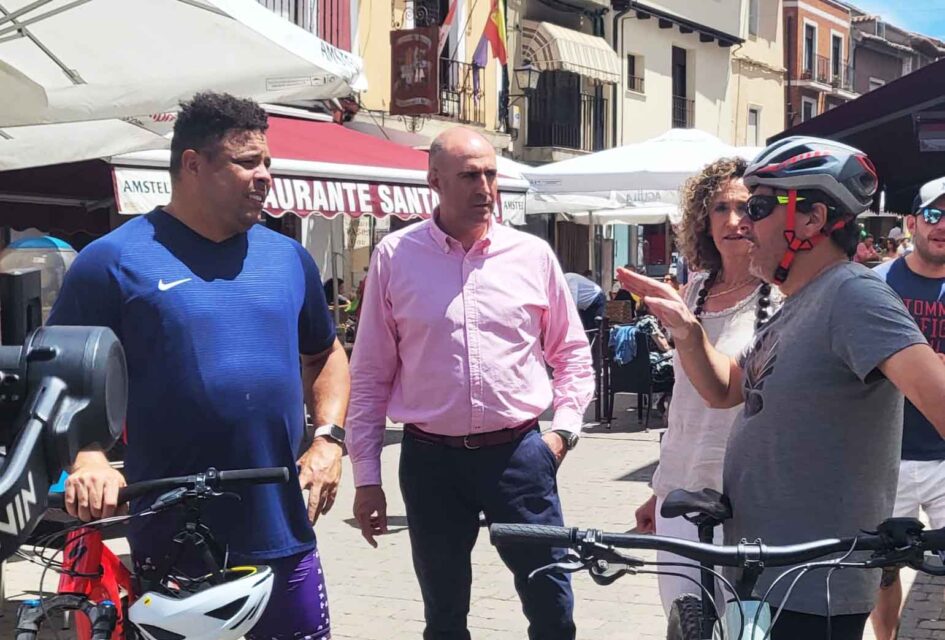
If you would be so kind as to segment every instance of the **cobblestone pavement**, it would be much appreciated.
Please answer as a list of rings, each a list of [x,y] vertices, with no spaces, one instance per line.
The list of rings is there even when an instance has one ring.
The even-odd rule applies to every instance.
[[[379,549],[372,549],[360,536],[350,513],[353,496],[350,465],[345,461],[343,483],[335,509],[318,522],[317,531],[323,564],[328,578],[335,640],[395,640],[420,638],[423,626],[422,600],[412,568],[403,504],[399,493],[396,476],[401,434],[398,428],[389,429],[383,456],[383,475],[388,497],[391,533],[380,539]],[[625,403],[633,396],[618,396],[617,419],[613,429],[590,425],[578,448],[569,455],[558,477],[567,522],[572,525],[627,532],[633,525],[633,510],[650,495],[647,485],[658,457],[658,431],[643,432]],[[665,638],[665,623],[654,575],[626,577],[608,587],[597,586],[584,574],[574,578],[578,638],[601,640],[655,640]],[[475,640],[521,640],[526,637],[526,623],[513,588],[511,575],[500,561],[483,528],[473,553],[474,580],[469,625]],[[901,640],[945,638],[945,582],[922,575],[911,589],[905,608]],[[20,600],[38,588],[40,569],[23,561],[14,561],[5,567],[5,588],[7,599]],[[0,638],[12,637],[14,603],[8,602],[0,619]],[[119,553],[128,550],[123,541],[110,542]],[[47,588],[56,586],[54,574],[46,577]],[[907,589],[915,575],[907,571],[904,576]],[[47,631],[41,638],[48,640],[56,637]],[[659,419],[653,419],[651,426],[657,428]]]

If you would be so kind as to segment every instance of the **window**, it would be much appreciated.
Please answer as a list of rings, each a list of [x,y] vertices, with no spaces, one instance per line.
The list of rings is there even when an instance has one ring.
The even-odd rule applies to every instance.
[[[760,146],[759,136],[760,130],[760,109],[756,107],[750,107],[748,110],[746,144],[750,146]]]
[[[803,68],[808,77],[813,75],[814,62],[816,49],[816,26],[809,24],[805,24],[804,51]]]
[[[885,81],[879,78],[873,77],[869,77],[869,91],[872,91],[884,85]]]
[[[759,29],[759,0],[749,0],[748,7],[749,5],[748,18],[748,31],[749,35],[757,36]]]
[[[886,27],[885,23],[881,20],[876,20],[875,25],[875,35],[881,38],[886,38]]]
[[[832,77],[836,79],[840,78],[842,70],[842,62],[843,40],[842,36],[834,34],[831,39],[831,65]]]
[[[801,118],[802,122],[812,119],[817,115],[816,111],[817,109],[815,100],[811,98],[803,97],[802,102]]]
[[[687,50],[673,46],[672,51],[672,98],[673,102],[672,109],[672,128],[693,128],[694,100],[688,98]]]
[[[907,75],[913,71],[913,57],[909,57],[902,60],[902,75]]]
[[[627,90],[642,93],[644,92],[644,79],[643,74],[644,70],[643,57],[632,54],[627,54]]]

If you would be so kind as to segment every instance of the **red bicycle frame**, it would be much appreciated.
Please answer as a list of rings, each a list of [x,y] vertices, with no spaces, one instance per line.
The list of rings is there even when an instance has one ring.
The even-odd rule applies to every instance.
[[[66,571],[81,574],[76,576],[65,573],[60,574],[58,594],[76,594],[84,596],[94,603],[109,600],[113,602],[119,617],[111,640],[125,640],[125,607],[131,605],[137,597],[134,588],[132,574],[112,551],[104,544],[101,532],[95,529],[84,528],[68,532],[63,552],[63,564]],[[77,640],[91,640],[91,629],[88,619],[82,615],[74,616]],[[128,599],[123,602],[123,595]]]

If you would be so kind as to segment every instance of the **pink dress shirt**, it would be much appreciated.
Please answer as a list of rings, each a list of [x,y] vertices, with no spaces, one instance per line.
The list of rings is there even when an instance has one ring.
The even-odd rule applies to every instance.
[[[353,465],[355,486],[381,485],[380,459],[387,416],[396,422],[413,423],[429,433],[459,436],[509,428],[539,416],[552,402],[555,410],[552,428],[578,432],[595,387],[589,345],[560,267],[548,244],[535,236],[493,223],[487,235],[465,252],[459,242],[445,234],[431,219],[387,236],[377,247],[371,261],[351,365],[351,396],[346,424],[348,452]],[[555,372],[550,381],[545,363]]]

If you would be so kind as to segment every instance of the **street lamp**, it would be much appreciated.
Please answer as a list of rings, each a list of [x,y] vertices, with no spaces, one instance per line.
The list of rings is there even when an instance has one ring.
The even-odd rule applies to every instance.
[[[514,68],[514,72],[516,77],[517,84],[521,90],[527,94],[536,89],[537,87],[541,71],[533,66],[530,61],[525,60],[523,66]]]
[[[529,97],[533,95],[537,87],[541,71],[530,63],[526,58],[522,66],[513,69],[516,79],[516,84],[523,93],[516,95],[512,94],[508,96],[508,102],[506,114],[507,130],[510,134],[513,141],[518,139],[518,126],[512,126],[513,119],[517,123],[517,118],[511,118],[512,106],[518,99],[524,99],[526,106]]]

